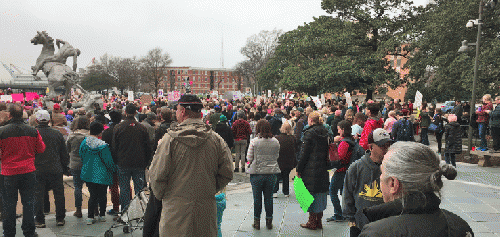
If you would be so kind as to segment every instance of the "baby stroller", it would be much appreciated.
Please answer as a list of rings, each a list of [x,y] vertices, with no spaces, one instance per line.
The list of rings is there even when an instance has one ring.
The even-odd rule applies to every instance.
[[[149,198],[149,188],[144,188],[141,192],[132,199],[129,205],[126,209],[122,211],[117,220],[118,223],[113,225],[105,232],[104,237],[113,237],[113,231],[110,229],[117,228],[123,226],[123,233],[129,233],[136,229],[143,229],[144,217]]]

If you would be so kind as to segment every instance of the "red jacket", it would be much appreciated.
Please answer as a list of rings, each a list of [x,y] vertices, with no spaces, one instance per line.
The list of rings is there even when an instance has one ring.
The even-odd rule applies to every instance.
[[[481,108],[481,112],[476,111],[476,113],[478,116],[476,122],[481,123],[483,123],[488,124],[489,120],[489,114],[484,111],[488,110],[492,111],[493,109],[493,105],[490,101],[488,104],[483,104],[483,106]]]
[[[29,173],[35,171],[35,154],[43,153],[45,150],[45,145],[37,129],[24,124],[23,119],[19,120],[12,120],[6,125],[0,128],[0,140],[1,162],[1,174],[7,176]]]
[[[349,164],[352,153],[352,148],[350,151],[349,148],[349,143],[348,143],[345,141],[341,141],[338,147],[338,151],[339,159],[341,164],[345,165]],[[345,173],[348,167],[347,166],[343,166],[343,167],[336,170],[335,172],[344,173]],[[344,137],[341,138],[344,139]]]
[[[383,119],[381,118],[377,120],[370,118],[369,118],[366,123],[363,129],[359,143],[365,150],[368,150],[369,146],[368,141],[368,135],[374,130],[378,128],[383,128],[384,124]]]
[[[249,124],[246,120],[239,119],[235,121],[232,126],[233,138],[234,136],[235,141],[241,141],[239,140],[249,139],[250,135],[252,132],[251,128]]]

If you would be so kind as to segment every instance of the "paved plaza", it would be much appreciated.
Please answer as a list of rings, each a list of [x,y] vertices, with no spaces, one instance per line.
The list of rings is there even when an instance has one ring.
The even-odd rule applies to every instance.
[[[265,229],[265,220],[261,219],[261,230],[255,230],[250,226],[253,222],[253,201],[251,187],[244,175],[238,174],[229,187],[227,205],[223,218],[222,227],[223,236],[338,236],[349,236],[347,223],[326,222],[325,218],[333,215],[333,207],[330,201],[324,214],[323,225],[324,229],[314,231],[301,228],[298,224],[307,222],[308,215],[301,210],[292,189],[290,198],[285,198],[281,192],[274,202],[274,228],[270,230]],[[475,233],[478,237],[500,236],[500,167],[479,167],[473,164],[457,163],[458,174],[457,179],[452,181],[445,180],[442,195],[442,202],[441,207],[450,211],[460,216],[469,223]],[[56,236],[60,237],[73,236],[104,236],[104,232],[114,224],[112,216],[106,216],[107,222],[99,223],[89,226],[85,225],[85,218],[77,218],[72,216],[73,212],[67,212],[66,226],[60,227],[56,226],[54,213],[47,216],[47,228],[37,229],[37,233],[44,237]],[[123,227],[113,229],[114,236],[142,236],[142,230],[137,230],[127,234],[123,233]],[[21,219],[18,219],[17,236],[22,236],[21,225]],[[431,141],[431,146],[435,146],[435,142]],[[73,198],[70,194],[67,198]],[[293,187],[292,182],[289,187]]]

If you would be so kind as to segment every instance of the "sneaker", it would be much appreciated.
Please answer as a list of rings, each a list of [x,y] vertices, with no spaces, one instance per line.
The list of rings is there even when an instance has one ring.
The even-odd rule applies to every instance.
[[[119,214],[119,212],[113,209],[110,210],[106,213],[109,215],[114,215],[115,216]]]
[[[287,198],[291,195],[285,195],[286,199]]]
[[[36,228],[46,228],[46,224],[44,223],[36,222],[35,220],[35,224]]]
[[[239,168],[235,168],[234,171],[235,172],[239,172]]]
[[[486,151],[490,150],[486,147],[484,148],[482,148],[481,151]]]
[[[273,193],[273,198],[278,198],[278,194],[277,193]]]
[[[242,168],[242,173],[245,173],[245,168]]]
[[[56,225],[59,226],[64,226],[65,224],[65,220],[60,220],[58,221],[57,221]]]
[[[87,217],[86,222],[87,225],[91,225],[95,223],[95,219],[91,218],[88,218]]]
[[[99,222],[106,222],[106,220],[104,216],[100,216],[96,218],[96,221]]]

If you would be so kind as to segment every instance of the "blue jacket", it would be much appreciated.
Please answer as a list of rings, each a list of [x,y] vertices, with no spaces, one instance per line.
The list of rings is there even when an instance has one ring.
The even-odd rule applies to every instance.
[[[97,138],[90,136],[92,137],[87,137],[81,142],[79,153],[82,160],[83,165],[81,171],[81,179],[86,182],[90,182],[100,184],[108,185],[112,185],[113,181],[113,173],[115,173],[117,169],[113,161],[110,150],[109,145],[103,141]]]

